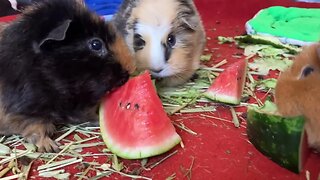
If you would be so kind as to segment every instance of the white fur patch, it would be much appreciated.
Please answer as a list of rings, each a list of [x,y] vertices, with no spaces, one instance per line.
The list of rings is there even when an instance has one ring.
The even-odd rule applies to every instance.
[[[9,0],[10,3],[12,8],[15,10],[19,10],[17,8],[17,4],[16,0]]]
[[[146,46],[149,46],[150,51],[148,59],[150,59],[150,70],[156,71],[160,71],[165,69],[167,65],[165,57],[165,50],[162,43],[163,43],[163,39],[167,39],[166,38],[170,32],[171,28],[171,25],[166,25],[160,24],[157,26],[152,26],[138,23],[136,26],[137,30],[137,34],[138,33],[144,37],[148,37],[149,41],[146,42]],[[157,74],[162,74],[160,73],[154,73]]]
[[[161,78],[166,77],[173,76],[175,73],[169,64],[166,64],[162,71],[157,73],[156,72],[150,71],[150,72],[152,76]]]
[[[166,43],[167,36],[171,33],[173,20],[177,17],[179,2],[174,0],[140,0],[138,5],[133,11],[133,15],[137,21],[136,28],[136,33],[138,33],[142,36],[146,43],[144,49],[139,52],[140,59],[139,60],[143,63],[145,63],[145,68],[149,69],[151,73],[154,77],[158,77],[162,78],[175,75],[177,72],[181,72],[179,67],[175,67],[172,58],[167,62],[165,56],[165,48],[162,43]],[[177,37],[175,46],[179,46],[181,42]]]

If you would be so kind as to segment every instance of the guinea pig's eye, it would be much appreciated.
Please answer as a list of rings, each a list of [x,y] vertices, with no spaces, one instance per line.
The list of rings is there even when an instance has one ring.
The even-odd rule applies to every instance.
[[[145,45],[145,42],[140,34],[135,34],[134,37],[134,50],[137,51],[143,49]]]
[[[302,71],[301,76],[300,78],[304,78],[308,76],[313,73],[314,69],[313,67],[307,66],[305,67],[304,67]]]
[[[100,51],[101,50],[103,46],[103,42],[99,39],[92,39],[89,43],[90,50],[91,49],[96,51]]]
[[[167,39],[167,44],[170,48],[174,48],[173,47],[176,43],[176,37],[174,35],[170,34]]]

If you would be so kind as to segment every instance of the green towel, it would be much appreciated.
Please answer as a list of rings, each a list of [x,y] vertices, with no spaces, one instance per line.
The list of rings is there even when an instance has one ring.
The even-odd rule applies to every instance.
[[[320,8],[298,8],[292,7],[288,8],[279,6],[275,6],[265,9],[261,10],[255,17],[247,22],[246,27],[248,34],[254,34],[269,35],[277,37],[284,43],[299,45],[304,45],[320,41]]]

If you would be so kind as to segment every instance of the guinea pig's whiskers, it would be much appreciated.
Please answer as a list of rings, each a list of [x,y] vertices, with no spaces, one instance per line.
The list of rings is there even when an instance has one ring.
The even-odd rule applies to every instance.
[[[181,81],[179,80],[184,80],[185,78],[184,74],[176,74],[173,76],[176,80]]]

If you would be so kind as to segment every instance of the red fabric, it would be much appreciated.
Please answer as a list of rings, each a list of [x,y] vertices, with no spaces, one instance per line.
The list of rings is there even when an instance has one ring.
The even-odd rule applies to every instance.
[[[0,17],[0,22],[9,22],[15,19],[16,17],[16,15],[11,15],[13,16],[8,16]]]
[[[264,156],[249,143],[246,134],[245,121],[242,122],[242,127],[237,130],[231,122],[231,114],[228,108],[223,107],[219,107],[217,112],[206,114],[208,115],[227,119],[228,123],[210,118],[205,118],[198,114],[192,114],[170,117],[176,121],[181,121],[189,128],[198,133],[198,135],[194,136],[178,129],[176,130],[182,137],[185,148],[177,147],[173,150],[178,150],[177,154],[163,162],[151,171],[145,171],[141,174],[156,179],[164,179],[176,172],[177,179],[186,179],[185,173],[181,171],[182,167],[188,170],[194,158],[194,163],[192,167],[192,179],[279,179],[284,180],[305,179],[305,171],[309,171],[313,180],[317,179],[320,171],[320,155],[313,153],[310,155],[304,170],[301,174],[295,174],[279,166]],[[212,62],[216,63],[226,58],[230,64],[238,60],[232,55],[240,54],[244,51],[236,48],[234,45],[218,45],[216,38],[218,36],[234,36],[243,34],[245,31],[244,26],[245,22],[261,9],[274,5],[294,6],[305,7],[319,7],[319,4],[314,4],[298,3],[287,0],[200,0],[194,0],[199,9],[203,19],[207,34],[210,39],[207,44],[209,51],[213,52]],[[139,165],[140,161],[124,161],[127,168],[131,169]],[[101,147],[86,149],[86,152],[98,152],[105,147]],[[74,166],[70,166],[66,170],[73,173],[80,171]],[[149,159],[151,163],[166,156],[167,154]],[[105,162],[107,158],[94,159],[101,163]],[[237,111],[245,111],[245,108],[238,108]],[[36,162],[33,167],[34,168],[41,162]],[[85,161],[93,161],[93,158],[89,158]],[[119,176],[112,176],[115,177],[123,179]],[[36,171],[31,174],[36,175]]]

